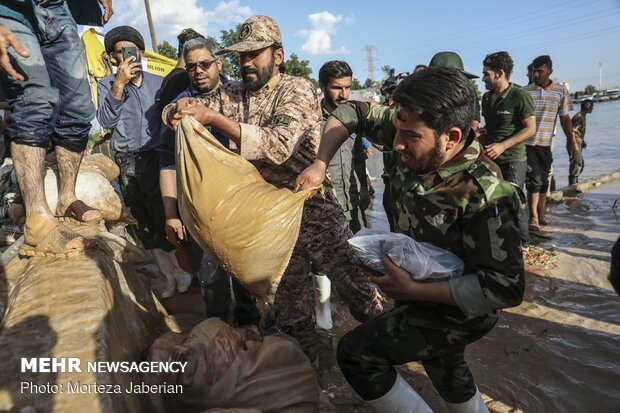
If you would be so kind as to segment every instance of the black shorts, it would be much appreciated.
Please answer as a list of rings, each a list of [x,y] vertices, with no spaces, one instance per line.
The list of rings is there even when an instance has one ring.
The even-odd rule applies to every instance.
[[[527,166],[526,183],[526,188],[529,193],[546,193],[549,186],[549,175],[553,159],[551,149],[550,147],[540,146],[534,146],[526,145]]]

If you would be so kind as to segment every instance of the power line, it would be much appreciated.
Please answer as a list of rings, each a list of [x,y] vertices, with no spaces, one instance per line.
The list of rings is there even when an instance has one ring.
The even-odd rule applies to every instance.
[[[426,40],[415,43],[410,43],[385,49],[386,53],[382,54],[402,53],[403,50],[412,49],[427,48],[432,45],[455,39],[462,39],[482,33],[488,32],[495,33],[495,28],[505,29],[506,23],[503,21],[498,23],[484,24],[480,25],[478,29],[468,29],[464,31],[453,32],[442,36],[434,37],[431,41]],[[549,20],[549,10],[554,9],[553,17],[573,9],[585,6],[591,7],[592,4],[601,0],[595,0],[581,3],[571,7],[565,7],[581,0],[574,0],[566,2],[561,2],[553,6],[546,5],[541,9],[526,13],[518,16],[510,17],[511,21],[527,20],[529,22],[535,21],[540,19]],[[535,17],[527,19],[532,15]]]

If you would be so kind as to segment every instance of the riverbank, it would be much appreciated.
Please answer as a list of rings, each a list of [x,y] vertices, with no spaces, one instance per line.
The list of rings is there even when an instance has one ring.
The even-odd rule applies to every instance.
[[[550,206],[549,225],[545,230],[550,239],[542,239],[539,246],[553,252],[556,257],[555,265],[542,273],[526,272],[526,295],[522,305],[505,311],[495,328],[486,336],[468,348],[466,357],[484,398],[492,412],[555,413],[590,412],[620,412],[620,394],[617,390],[620,340],[620,300],[607,281],[611,249],[620,232],[620,182],[604,179],[606,183],[591,186],[588,191]],[[321,355],[324,395],[323,412],[371,412],[349,388],[333,358],[337,339],[357,324],[340,303],[334,303],[336,307],[332,344],[334,350]],[[437,413],[447,411],[419,363],[410,363],[399,368],[407,379]],[[380,208],[370,214],[383,227]],[[372,183],[379,194],[383,186],[376,178]],[[375,203],[380,203],[381,197],[378,193]]]

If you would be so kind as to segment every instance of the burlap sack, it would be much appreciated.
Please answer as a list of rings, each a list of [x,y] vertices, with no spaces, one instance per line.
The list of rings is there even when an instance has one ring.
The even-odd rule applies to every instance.
[[[141,361],[141,355],[162,331],[167,331],[165,320],[166,312],[134,270],[132,265],[120,264],[116,261],[133,252],[127,251],[119,255],[112,251],[122,247],[114,236],[98,226],[75,226],[71,227],[87,237],[99,238],[97,246],[84,255],[65,259],[35,257],[23,259],[15,257],[7,263],[3,254],[0,270],[0,309],[8,305],[0,326],[0,412],[17,411],[26,406],[34,406],[38,412],[47,413],[87,412],[92,413],[150,412],[140,394],[126,393],[131,383],[140,383],[141,373],[89,372],[86,363],[97,361]],[[82,372],[33,373],[21,371],[21,358],[35,358],[39,357],[72,357],[80,359]],[[84,393],[73,393],[68,390],[69,383],[121,385],[122,393],[88,391]],[[28,382],[44,388],[46,384],[63,386],[61,392],[22,390],[21,382]]]
[[[211,251],[221,266],[235,277],[257,298],[266,298],[274,290],[287,266],[299,233],[304,201],[313,195],[316,189],[302,191],[295,193],[287,189],[280,189],[264,181],[257,169],[249,162],[222,146],[205,128],[192,118],[186,116],[180,123],[176,136],[176,161],[179,183],[179,208],[182,219],[188,231],[204,250]]]
[[[79,171],[76,184],[76,196],[88,205],[101,211],[103,219],[108,222],[114,222],[135,223],[135,219],[115,191],[110,182],[119,176],[119,168],[113,161],[102,155],[91,155],[84,158]],[[55,211],[58,200],[58,172],[56,168],[48,168],[45,179],[45,192],[47,201],[51,211]]]
[[[165,383],[183,386],[183,392],[151,395],[152,412],[194,412],[217,408],[222,409],[234,408],[255,409],[264,412],[308,413],[317,411],[319,403],[319,387],[311,364],[302,351],[290,341],[281,338],[270,336],[261,339],[250,330],[235,329],[217,318],[210,318],[199,324],[186,334],[166,333],[155,341],[149,351],[149,361],[175,361],[188,362],[185,371],[179,374],[153,373],[144,376],[144,382],[150,384]]]

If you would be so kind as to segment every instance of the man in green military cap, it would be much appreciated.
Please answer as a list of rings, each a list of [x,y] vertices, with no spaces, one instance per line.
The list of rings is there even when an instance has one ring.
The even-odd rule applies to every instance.
[[[222,86],[217,94],[197,97],[194,101],[185,99],[164,108],[163,119],[173,127],[183,115],[190,115],[204,125],[213,127],[229,139],[239,154],[255,166],[266,181],[279,188],[293,189],[294,178],[315,160],[322,118],[316,91],[310,82],[303,78],[280,73],[279,69],[284,57],[281,34],[275,21],[271,17],[258,15],[249,18],[238,29],[238,43],[216,53],[238,52],[243,82],[231,82]],[[332,182],[328,179],[319,183],[325,185],[325,196],[317,194],[305,202],[299,236],[291,258],[278,287],[273,307],[276,327],[296,338],[311,359],[316,359],[320,338],[314,327],[314,302],[312,281],[309,275],[312,262],[329,276],[341,299],[347,303],[352,315],[361,322],[382,311],[382,302],[375,285],[370,282],[366,271],[359,266],[352,248],[347,241],[351,235],[342,210],[333,191]]]
[[[395,107],[388,107],[361,102],[346,102],[333,112],[325,125],[316,161],[296,179],[296,188],[304,188],[322,181],[329,160],[340,144],[352,133],[361,133],[375,143],[391,146],[399,155],[390,177],[391,197],[396,232],[404,233],[422,242],[428,242],[454,252],[466,263],[463,275],[446,281],[423,283],[413,281],[409,273],[384,256],[385,275],[370,277],[386,294],[397,300],[396,308],[366,321],[345,335],[339,343],[337,355],[339,366],[350,385],[377,412],[431,412],[430,408],[392,366],[420,360],[450,412],[488,412],[464,359],[465,347],[487,334],[499,319],[500,309],[520,305],[524,291],[524,269],[519,237],[518,218],[521,202],[517,187],[500,179],[497,166],[489,160],[470,129],[475,99],[473,87],[461,71],[452,68],[436,67],[409,76],[399,84],[394,93]]]

